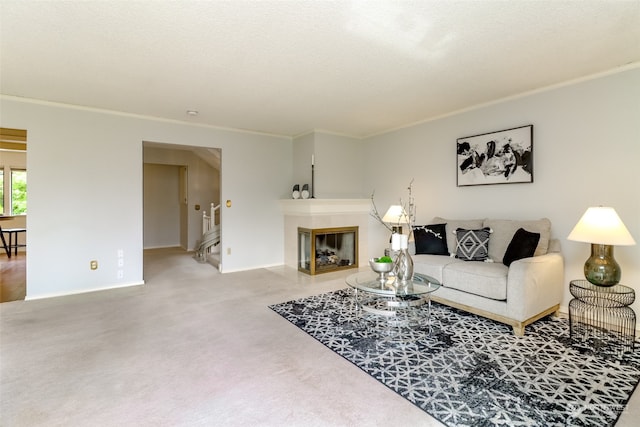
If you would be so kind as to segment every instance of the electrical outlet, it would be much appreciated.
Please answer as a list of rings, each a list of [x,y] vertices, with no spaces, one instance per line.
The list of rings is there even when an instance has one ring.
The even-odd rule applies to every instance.
[[[117,273],[117,278],[119,279],[123,279],[123,270],[118,270]]]
[[[124,262],[123,258],[119,258],[118,261],[118,267],[122,267],[124,266]]]
[[[118,259],[119,258],[123,258],[123,249],[119,249],[117,252]]]
[[[98,268],[98,262],[97,260],[94,260],[90,261],[90,269],[93,270],[97,270]]]

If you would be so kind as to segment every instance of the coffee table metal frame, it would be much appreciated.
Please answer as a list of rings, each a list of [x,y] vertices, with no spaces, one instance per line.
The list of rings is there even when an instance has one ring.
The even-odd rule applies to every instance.
[[[418,307],[426,303],[428,304],[428,313],[427,318],[430,322],[431,312],[431,301],[430,294],[440,288],[441,284],[435,279],[426,275],[415,273],[412,280],[405,284],[397,283],[393,275],[381,281],[379,276],[372,271],[363,271],[346,277],[346,283],[354,289],[354,301],[357,308],[373,314],[389,317],[397,316],[399,310],[404,310]]]

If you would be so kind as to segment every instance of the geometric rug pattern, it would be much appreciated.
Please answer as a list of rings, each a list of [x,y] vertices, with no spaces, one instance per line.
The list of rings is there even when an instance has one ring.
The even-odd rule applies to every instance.
[[[271,309],[314,338],[444,424],[450,426],[613,426],[623,411],[640,378],[640,345],[636,345],[634,351],[621,355],[603,348],[593,351],[587,346],[578,349],[570,344],[568,319],[548,317],[527,326],[525,337],[513,336],[512,327],[433,302],[429,318],[426,304],[413,309],[409,319],[389,319],[357,310],[352,289],[346,289],[273,305]]]

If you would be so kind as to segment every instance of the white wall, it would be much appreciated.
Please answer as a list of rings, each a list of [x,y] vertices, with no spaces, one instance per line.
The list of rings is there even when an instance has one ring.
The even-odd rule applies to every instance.
[[[301,190],[303,184],[308,183],[311,190],[311,156],[315,156],[314,179],[314,193],[316,198],[332,199],[349,198],[363,198],[363,182],[362,151],[366,147],[363,141],[359,139],[325,132],[314,131],[294,139],[294,180],[292,184],[300,184]]]
[[[142,260],[143,245],[142,182],[143,173],[142,142],[147,141],[222,148],[224,158],[222,168],[222,200],[232,200],[232,208],[222,208],[222,249],[231,248],[231,255],[224,255],[224,271],[230,271],[283,264],[283,221],[277,200],[286,196],[291,178],[291,139],[260,134],[233,132],[224,130],[108,113],[23,100],[5,96],[0,99],[3,126],[28,130],[29,216],[27,275],[27,299],[141,283],[143,279]],[[117,251],[124,251],[124,278],[117,279]],[[89,260],[99,260],[99,270],[89,270]]]
[[[359,198],[363,197],[362,151],[365,146],[363,141],[357,139],[344,136],[318,132],[315,136],[315,169],[316,197],[321,198]]]
[[[156,248],[177,247],[181,246],[180,197],[179,185],[180,181],[180,166],[163,164],[145,163],[143,173],[144,188],[143,193],[143,245],[143,249]]]
[[[566,241],[566,237],[587,208],[598,205],[614,206],[639,245],[615,248],[615,255],[623,270],[622,282],[640,291],[640,196],[638,170],[640,163],[640,68],[633,69],[526,96],[370,138],[366,142],[365,162],[365,182],[376,191],[376,201],[380,209],[384,209],[400,197],[406,197],[406,186],[413,177],[418,222],[428,223],[435,215],[452,218],[498,218],[531,219],[547,217],[552,221],[552,234],[561,240],[566,265],[564,307],[571,298],[568,289],[568,280],[584,278],[582,267],[590,252],[589,244]],[[517,184],[464,187],[456,188],[456,138],[510,128],[529,124],[534,124],[534,182],[530,184]],[[371,220],[369,253],[378,253],[388,240],[388,232],[380,225]],[[632,305],[640,314],[640,300]]]
[[[454,217],[551,218],[553,235],[561,239],[566,263],[565,307],[569,301],[568,280],[583,277],[582,266],[590,251],[587,244],[566,241],[566,236],[587,207],[600,204],[614,206],[636,240],[640,244],[640,198],[636,168],[640,161],[640,68],[633,69],[526,96],[355,142],[363,151],[346,176],[361,177],[362,197],[376,190],[376,200],[381,210],[406,195],[406,187],[413,177],[419,222],[427,222],[434,216]],[[2,126],[28,130],[29,212],[27,298],[78,292],[142,282],[142,141],[148,141],[221,148],[223,153],[221,185],[224,264],[223,272],[283,264],[283,219],[277,200],[290,197],[294,154],[291,139],[125,116],[1,97]],[[456,138],[528,124],[534,124],[534,183],[456,188]],[[616,257],[623,269],[622,282],[640,290],[640,245],[616,248]],[[369,254],[378,253],[388,242],[387,230],[369,219]],[[316,145],[318,170],[332,166],[326,155],[334,144],[323,140],[325,145]],[[117,249],[125,252],[124,279],[116,280]],[[359,191],[350,180],[332,179],[325,194],[333,193],[336,184],[353,184],[349,192]],[[95,272],[89,269],[89,260],[98,259],[101,267]],[[227,199],[233,203],[231,209],[223,206]],[[640,300],[632,306],[640,313]]]
[[[312,190],[312,184],[311,161],[315,148],[315,132],[312,132],[293,139],[293,154],[292,158],[293,170],[293,179],[289,188],[291,190],[288,195],[290,197],[294,185],[298,184],[301,192],[304,184],[308,184],[310,193]],[[314,193],[317,193],[317,183],[316,186]]]

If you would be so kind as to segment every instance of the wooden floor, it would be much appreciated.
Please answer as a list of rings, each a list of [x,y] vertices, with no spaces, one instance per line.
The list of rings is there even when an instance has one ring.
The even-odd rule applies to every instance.
[[[18,300],[24,300],[26,295],[26,252],[19,252],[17,256],[13,255],[9,259],[3,251],[0,255],[0,303]]]

